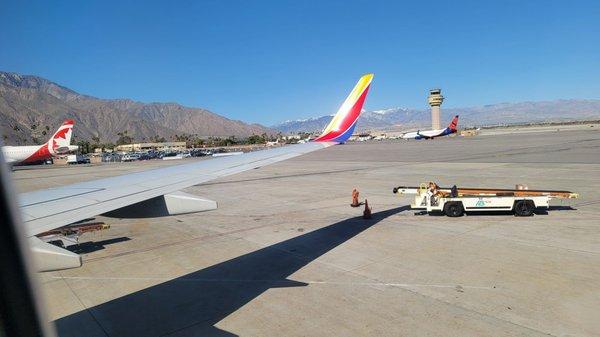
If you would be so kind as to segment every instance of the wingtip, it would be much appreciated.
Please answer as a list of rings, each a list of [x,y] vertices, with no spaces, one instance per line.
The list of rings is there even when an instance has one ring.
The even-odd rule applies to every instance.
[[[314,140],[317,141],[330,141],[345,142],[352,134],[355,128],[357,120],[360,116],[364,102],[374,75],[373,73],[368,73],[361,76],[359,80],[336,114],[332,119],[321,135]]]
[[[367,79],[368,81],[372,81],[373,77],[374,77],[374,73],[367,73],[362,76],[363,79]]]

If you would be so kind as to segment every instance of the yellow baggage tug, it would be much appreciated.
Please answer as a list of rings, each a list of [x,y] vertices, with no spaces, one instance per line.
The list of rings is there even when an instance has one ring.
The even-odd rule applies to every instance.
[[[466,212],[481,212],[504,211],[513,212],[518,216],[531,216],[537,208],[548,210],[550,199],[565,199],[578,198],[578,194],[568,191],[544,190],[529,190],[525,185],[517,185],[515,189],[468,188],[459,188],[455,186],[450,188],[440,187],[431,181],[429,184],[422,183],[419,187],[411,187],[401,186],[393,188],[393,193],[400,195],[415,195],[411,208],[425,211],[429,213],[442,212],[448,216],[453,217],[460,217]]]

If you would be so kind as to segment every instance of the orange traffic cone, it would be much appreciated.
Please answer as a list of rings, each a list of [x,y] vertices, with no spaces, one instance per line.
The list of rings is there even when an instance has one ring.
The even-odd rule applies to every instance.
[[[369,200],[365,199],[365,208],[363,214],[363,219],[371,219],[372,217],[371,209],[368,205],[368,201]]]
[[[360,205],[359,200],[358,202],[359,194],[359,193],[357,189],[355,187],[352,192],[352,200],[351,207],[359,207]]]

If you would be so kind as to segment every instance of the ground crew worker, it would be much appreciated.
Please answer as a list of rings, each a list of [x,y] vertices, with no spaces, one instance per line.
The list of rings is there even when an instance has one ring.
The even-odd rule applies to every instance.
[[[427,197],[428,204],[433,206],[434,205],[437,203],[436,200],[436,196],[438,193],[438,185],[435,183],[431,181],[428,183],[428,187],[426,195]]]

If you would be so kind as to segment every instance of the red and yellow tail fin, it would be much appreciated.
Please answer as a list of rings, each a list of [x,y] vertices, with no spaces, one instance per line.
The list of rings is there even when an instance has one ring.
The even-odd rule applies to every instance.
[[[356,126],[356,122],[359,117],[373,78],[374,74],[366,74],[361,77],[334,117],[332,119],[323,132],[315,141],[324,142],[324,141],[339,142],[345,142],[352,134]]]

